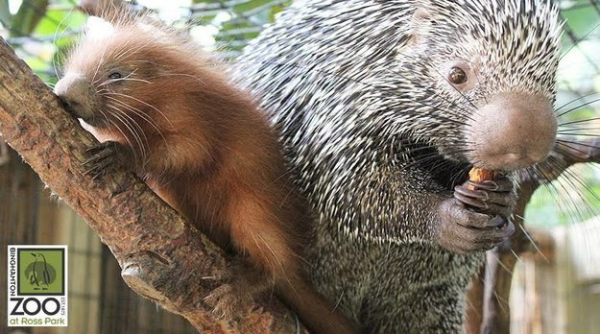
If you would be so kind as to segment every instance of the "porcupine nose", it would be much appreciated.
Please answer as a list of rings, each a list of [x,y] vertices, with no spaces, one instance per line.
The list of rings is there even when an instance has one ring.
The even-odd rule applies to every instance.
[[[53,92],[61,98],[61,99],[76,116],[85,120],[93,118],[93,90],[88,80],[82,74],[68,74],[58,81]]]
[[[474,136],[473,140],[476,145],[476,158],[489,169],[497,169],[512,170],[522,168],[543,161],[547,157],[555,142],[557,131],[557,120],[550,102],[543,96],[514,93],[508,93],[497,96],[486,105],[481,108],[475,117]]]

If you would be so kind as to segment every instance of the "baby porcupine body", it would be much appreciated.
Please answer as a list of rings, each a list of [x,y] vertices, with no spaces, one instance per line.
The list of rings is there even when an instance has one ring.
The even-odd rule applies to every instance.
[[[334,306],[313,291],[306,283],[302,257],[310,220],[305,203],[290,184],[277,138],[264,117],[246,94],[229,84],[221,68],[187,38],[174,30],[147,19],[130,17],[120,12],[113,25],[104,27],[101,35],[87,34],[70,55],[66,64],[64,77],[57,83],[55,91],[102,144],[93,150],[89,165],[93,174],[99,177],[118,165],[128,168],[136,173],[165,201],[189,219],[191,223],[219,245],[241,259],[234,262],[224,279],[227,283],[213,291],[205,300],[215,305],[215,311],[229,318],[236,317],[235,301],[253,298],[259,293],[275,290],[298,314],[308,327],[316,333],[354,332],[351,323],[334,312]]]
[[[294,178],[318,215],[311,256],[313,284],[332,300],[339,300],[342,311],[372,333],[445,333],[461,331],[467,285],[482,262],[483,251],[505,242],[515,229],[509,220],[514,204],[518,175],[527,167],[545,159],[555,142],[557,123],[552,108],[555,96],[555,74],[558,62],[560,26],[557,11],[549,1],[525,0],[486,1],[472,0],[389,0],[308,0],[296,2],[254,41],[237,61],[238,80],[253,91],[280,130],[288,165],[293,167]],[[470,168],[492,171],[495,179],[477,183],[467,181]]]

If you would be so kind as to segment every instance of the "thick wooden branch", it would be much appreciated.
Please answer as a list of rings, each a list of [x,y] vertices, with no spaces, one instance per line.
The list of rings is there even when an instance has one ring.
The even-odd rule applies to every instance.
[[[34,75],[25,63],[18,58],[4,40],[0,39],[0,134],[23,158],[49,187],[87,221],[91,228],[98,233],[102,241],[109,247],[121,266],[123,278],[131,288],[141,295],[154,301],[170,311],[185,316],[200,332],[221,333],[267,333],[296,332],[297,322],[295,316],[279,303],[275,302],[266,307],[247,306],[247,312],[239,315],[238,321],[230,323],[215,318],[209,305],[204,302],[204,297],[221,283],[216,280],[227,268],[227,261],[223,252],[191,226],[176,212],[163,202],[143,183],[133,175],[119,172],[94,181],[84,174],[82,163],[86,158],[86,151],[98,142],[78,125],[76,120],[63,109],[59,100],[39,78]]]

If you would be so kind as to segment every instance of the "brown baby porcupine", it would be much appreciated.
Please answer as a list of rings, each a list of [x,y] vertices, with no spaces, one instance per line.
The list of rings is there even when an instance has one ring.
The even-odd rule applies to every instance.
[[[231,318],[235,318],[237,300],[249,300],[273,288],[300,317],[309,328],[317,333],[342,333],[354,331],[352,324],[334,311],[334,306],[311,289],[306,282],[303,256],[311,221],[303,198],[299,196],[290,182],[276,134],[247,94],[229,84],[222,68],[185,35],[148,18],[131,16],[120,10],[117,15],[108,18],[112,25],[104,27],[99,35],[89,32],[68,56],[63,77],[57,84],[54,91],[102,144],[92,150],[92,158],[87,163],[95,177],[100,177],[119,166],[129,168],[141,178],[166,202],[186,217],[197,228],[236,258],[224,278],[226,282],[205,298],[219,313]]]

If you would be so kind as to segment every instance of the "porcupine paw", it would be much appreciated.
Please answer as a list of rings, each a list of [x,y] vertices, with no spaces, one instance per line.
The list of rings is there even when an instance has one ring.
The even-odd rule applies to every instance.
[[[119,158],[118,150],[119,151],[120,144],[116,142],[109,141],[102,143],[87,150],[86,153],[91,156],[82,163],[86,170],[83,174],[92,176],[94,180],[115,170],[121,167],[123,164]]]
[[[462,185],[455,187],[454,197],[444,201],[440,207],[439,215],[440,223],[438,234],[440,245],[446,249],[460,253],[467,253],[488,250],[507,241],[515,230],[514,224],[509,219],[516,200],[513,190],[513,185],[511,181],[503,177],[496,180],[479,183],[468,181]],[[474,191],[467,188],[469,184],[474,187]]]
[[[247,295],[238,289],[235,288],[234,285],[226,283],[216,288],[204,299],[207,304],[213,308],[213,314],[218,318],[228,320],[232,320],[244,311],[243,306],[248,304],[251,300]]]

